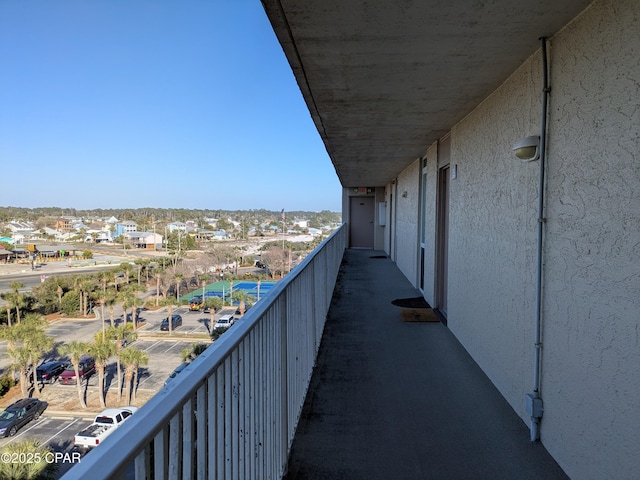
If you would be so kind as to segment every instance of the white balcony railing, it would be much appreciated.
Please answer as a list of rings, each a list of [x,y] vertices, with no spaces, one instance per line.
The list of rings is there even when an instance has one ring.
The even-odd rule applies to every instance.
[[[280,479],[285,473],[288,455],[313,369],[337,275],[346,244],[346,230],[344,225],[327,239],[289,275],[279,283],[227,332],[99,446],[63,476],[63,480],[88,479],[92,480],[129,478],[144,479]]]

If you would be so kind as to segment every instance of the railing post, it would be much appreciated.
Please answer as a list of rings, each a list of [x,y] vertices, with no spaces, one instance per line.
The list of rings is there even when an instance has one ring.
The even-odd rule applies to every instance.
[[[280,318],[280,353],[281,370],[280,381],[281,385],[280,398],[280,434],[281,440],[280,462],[280,475],[283,476],[287,469],[287,465],[289,438],[289,404],[288,385],[289,381],[288,368],[288,333],[289,311],[288,292],[286,289],[281,297],[283,306]]]

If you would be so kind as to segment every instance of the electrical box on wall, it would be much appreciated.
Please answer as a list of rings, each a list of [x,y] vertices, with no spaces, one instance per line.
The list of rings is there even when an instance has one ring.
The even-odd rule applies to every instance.
[[[386,224],[386,211],[387,203],[385,202],[379,202],[378,210],[379,216],[379,222],[378,222],[380,226],[385,226]]]

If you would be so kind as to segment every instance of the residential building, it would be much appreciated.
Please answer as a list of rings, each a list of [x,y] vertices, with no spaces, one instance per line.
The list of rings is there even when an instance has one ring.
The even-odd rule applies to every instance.
[[[152,250],[160,249],[162,246],[163,239],[162,235],[156,233],[150,232],[133,232],[127,234],[128,239],[128,243],[134,248],[154,249]]]
[[[115,224],[115,231],[113,236],[116,237],[130,233],[137,232],[137,223],[133,221],[126,221]]]
[[[448,326],[517,413],[572,479],[633,478],[640,469],[640,460],[635,451],[640,443],[640,351],[637,340],[640,327],[640,252],[638,248],[640,217],[640,3],[634,0],[511,2],[440,4],[433,2],[383,2],[373,9],[363,2],[349,1],[331,9],[301,1],[283,2],[264,0],[265,7],[343,185],[343,217],[349,226],[349,246],[385,250],[431,305],[439,309]],[[516,158],[513,148],[521,139],[532,136],[539,151],[532,162]]]
[[[167,229],[172,233],[177,230],[182,232],[186,232],[187,230],[187,225],[182,222],[177,221],[170,223],[167,225]]]
[[[343,226],[319,251],[341,252],[341,234],[347,248],[384,252],[428,303],[528,429],[530,440],[544,447],[572,480],[636,479],[640,468],[640,374],[639,232],[640,218],[640,3],[636,0],[566,0],[470,2],[360,1],[324,2],[261,0],[343,186]],[[298,289],[293,281],[270,303],[253,307],[241,325],[181,376],[179,387],[165,393],[113,437],[115,442],[126,439],[141,473],[149,463],[152,437],[156,472],[173,471],[186,464],[186,478],[195,467],[224,479],[227,473],[251,472],[246,478],[273,478],[284,475],[301,403],[314,361],[294,350],[305,343],[314,354],[323,325],[301,323],[324,311],[322,285],[333,290],[330,276],[320,278],[312,255],[294,274],[309,283]],[[117,457],[114,450],[82,461],[80,472],[101,473]],[[243,382],[284,376],[292,370],[300,383],[260,383],[254,390]],[[405,406],[380,383],[379,388],[393,411]],[[360,351],[345,349],[345,364],[367,361]],[[452,417],[460,438],[475,432]],[[416,362],[424,361],[429,352],[410,350]],[[416,415],[439,415],[431,411],[416,403]],[[315,292],[314,301],[298,300],[302,292]],[[271,362],[255,352],[267,344]],[[269,331],[269,340],[253,340],[260,331]],[[181,421],[198,415],[197,428]],[[456,376],[454,365],[440,377]],[[349,296],[336,285],[336,298]],[[477,404],[477,416],[483,416],[485,404]],[[152,427],[153,418],[171,418]],[[424,446],[426,456],[438,442]],[[330,255],[321,265],[335,265]],[[399,431],[388,442],[401,438],[405,432]],[[517,147],[531,146],[529,155]]]

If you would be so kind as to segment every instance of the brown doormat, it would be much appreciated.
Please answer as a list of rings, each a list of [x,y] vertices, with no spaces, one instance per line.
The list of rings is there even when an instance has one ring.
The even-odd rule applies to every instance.
[[[418,309],[401,309],[402,317],[403,321],[408,322],[440,322],[439,318],[431,308],[422,308]]]

